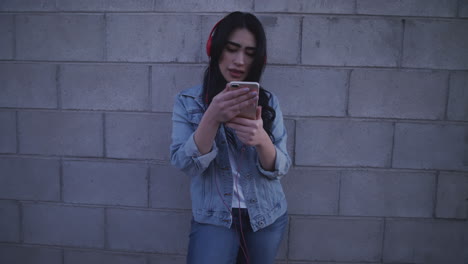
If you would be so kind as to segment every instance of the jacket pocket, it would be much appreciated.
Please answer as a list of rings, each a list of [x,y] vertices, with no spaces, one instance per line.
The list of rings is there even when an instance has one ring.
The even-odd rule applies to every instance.
[[[192,110],[188,110],[188,120],[193,126],[197,127],[201,121],[202,118],[204,113],[201,109],[194,109]]]

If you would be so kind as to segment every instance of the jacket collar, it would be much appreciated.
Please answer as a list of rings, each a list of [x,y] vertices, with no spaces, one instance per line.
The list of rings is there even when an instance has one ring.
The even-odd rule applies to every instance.
[[[203,96],[202,91],[203,93],[203,89],[202,85],[198,85],[193,87],[192,87],[181,92],[181,95],[191,97],[203,108],[205,107],[205,105]]]

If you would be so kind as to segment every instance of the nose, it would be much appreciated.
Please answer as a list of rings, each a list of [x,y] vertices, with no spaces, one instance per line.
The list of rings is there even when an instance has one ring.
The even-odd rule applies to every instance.
[[[237,65],[244,65],[245,61],[245,55],[242,51],[238,51],[240,52],[237,52],[234,59],[234,63]]]

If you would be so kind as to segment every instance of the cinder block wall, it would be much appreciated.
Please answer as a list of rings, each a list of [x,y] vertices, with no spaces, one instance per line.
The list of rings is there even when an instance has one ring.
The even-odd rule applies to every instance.
[[[179,91],[199,83],[207,60],[203,47],[213,24],[228,12],[236,10],[253,12],[261,18],[268,35],[268,66],[261,84],[279,96],[290,138],[288,147],[295,164],[283,181],[289,204],[290,221],[287,234],[278,255],[278,263],[468,264],[468,0],[462,0],[252,0],[230,1],[189,0],[91,1],[57,0],[1,0],[0,9],[0,262],[28,264],[127,263],[136,264],[183,263],[187,249],[190,215],[189,178],[170,166],[168,161],[173,97]]]

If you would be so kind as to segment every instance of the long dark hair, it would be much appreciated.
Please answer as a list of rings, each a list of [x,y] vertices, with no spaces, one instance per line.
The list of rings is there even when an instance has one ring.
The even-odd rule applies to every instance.
[[[229,37],[234,30],[245,28],[254,35],[256,42],[256,49],[252,64],[249,73],[244,81],[259,82],[265,66],[267,53],[265,32],[261,23],[253,14],[240,12],[233,12],[228,15],[217,24],[212,36],[210,52],[210,62],[204,73],[203,88],[203,92],[206,104],[209,105],[214,97],[225,88],[227,82],[220,71],[219,66],[219,60],[226,45]],[[272,128],[273,121],[276,116],[275,111],[268,103],[272,94],[262,87],[260,87],[258,104],[262,107],[262,117],[264,129],[273,141]]]

